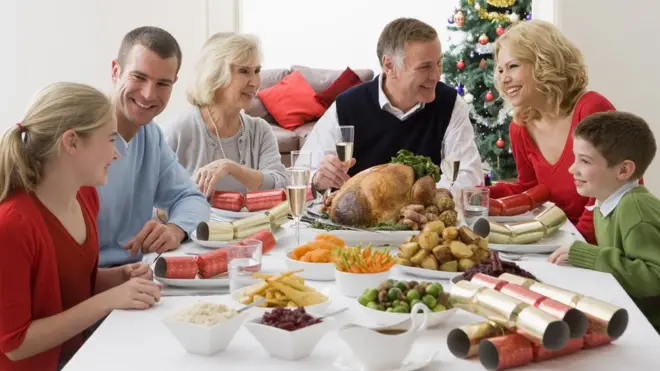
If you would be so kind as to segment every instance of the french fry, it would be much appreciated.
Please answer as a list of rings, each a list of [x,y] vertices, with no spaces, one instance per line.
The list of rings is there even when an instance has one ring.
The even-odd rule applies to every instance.
[[[266,280],[267,283],[271,283],[279,281],[287,277],[289,277],[296,273],[300,273],[303,272],[303,269],[298,269],[300,270],[296,270],[287,272],[271,277],[267,279]]]
[[[284,300],[267,299],[266,302],[267,304],[268,302],[269,306],[280,307],[286,306],[288,303],[288,301]]]

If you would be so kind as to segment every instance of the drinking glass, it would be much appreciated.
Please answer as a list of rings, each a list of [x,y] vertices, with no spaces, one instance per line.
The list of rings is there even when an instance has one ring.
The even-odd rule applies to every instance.
[[[481,218],[487,218],[489,210],[489,188],[465,188],[461,190],[463,216],[468,227],[472,228],[476,221]]]
[[[291,168],[306,168],[311,170],[312,164],[312,152],[296,150],[291,151]],[[306,181],[309,182],[309,179]]]
[[[287,181],[286,192],[292,215],[294,219],[296,227],[296,236],[299,246],[300,244],[300,219],[306,212],[306,202],[310,169],[302,167],[293,167],[287,169]]]
[[[354,143],[354,126],[339,126],[339,140],[336,144],[336,149],[337,155],[341,161],[343,161],[348,167],[350,164],[350,162],[353,157]]]
[[[262,280],[252,277],[252,274],[261,271],[262,249],[262,241],[255,239],[245,239],[240,242],[229,244],[227,247],[228,271],[230,283],[230,292],[255,284]]]

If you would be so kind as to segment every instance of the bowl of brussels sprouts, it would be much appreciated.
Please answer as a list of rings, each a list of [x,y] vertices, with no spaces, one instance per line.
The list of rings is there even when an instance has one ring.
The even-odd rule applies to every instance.
[[[428,327],[434,327],[440,325],[452,316],[458,310],[449,304],[449,294],[445,292],[443,286],[439,283],[408,281],[401,281],[389,279],[375,288],[366,289],[357,299],[361,307],[366,313],[371,318],[380,326],[390,327],[396,325],[406,326],[405,322],[411,319],[411,308],[418,303],[422,303],[428,307],[431,312],[428,316]],[[421,310],[417,315],[420,317],[418,322],[422,320]]]

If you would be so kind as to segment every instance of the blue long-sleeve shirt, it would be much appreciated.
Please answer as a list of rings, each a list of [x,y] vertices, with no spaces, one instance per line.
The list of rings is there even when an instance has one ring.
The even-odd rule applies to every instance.
[[[112,163],[109,169],[107,184],[98,188],[100,200],[100,209],[98,220],[100,251],[99,265],[105,267],[139,261],[142,256],[130,257],[130,251],[125,250],[123,246],[136,235],[152,217],[154,207],[166,210],[169,218],[168,223],[174,223],[190,235],[199,222],[209,220],[210,204],[192,181],[187,172],[179,163],[175,155],[164,139],[163,131],[152,122],[140,128],[135,137],[127,144],[120,136],[115,144],[120,157]]]

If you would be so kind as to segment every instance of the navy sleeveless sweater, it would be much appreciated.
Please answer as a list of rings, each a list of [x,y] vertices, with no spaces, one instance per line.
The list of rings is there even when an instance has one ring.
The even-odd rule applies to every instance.
[[[441,149],[445,133],[450,121],[457,94],[454,89],[441,82],[436,85],[436,97],[433,102],[425,104],[424,108],[419,110],[403,121],[381,108],[379,101],[378,77],[372,80],[354,87],[344,92],[337,97],[336,104],[339,125],[344,126],[354,125],[354,149],[353,156],[356,160],[356,164],[349,170],[349,175],[353,176],[361,171],[373,166],[390,162],[400,149],[406,149],[418,155],[429,156],[438,166],[441,161]]]

